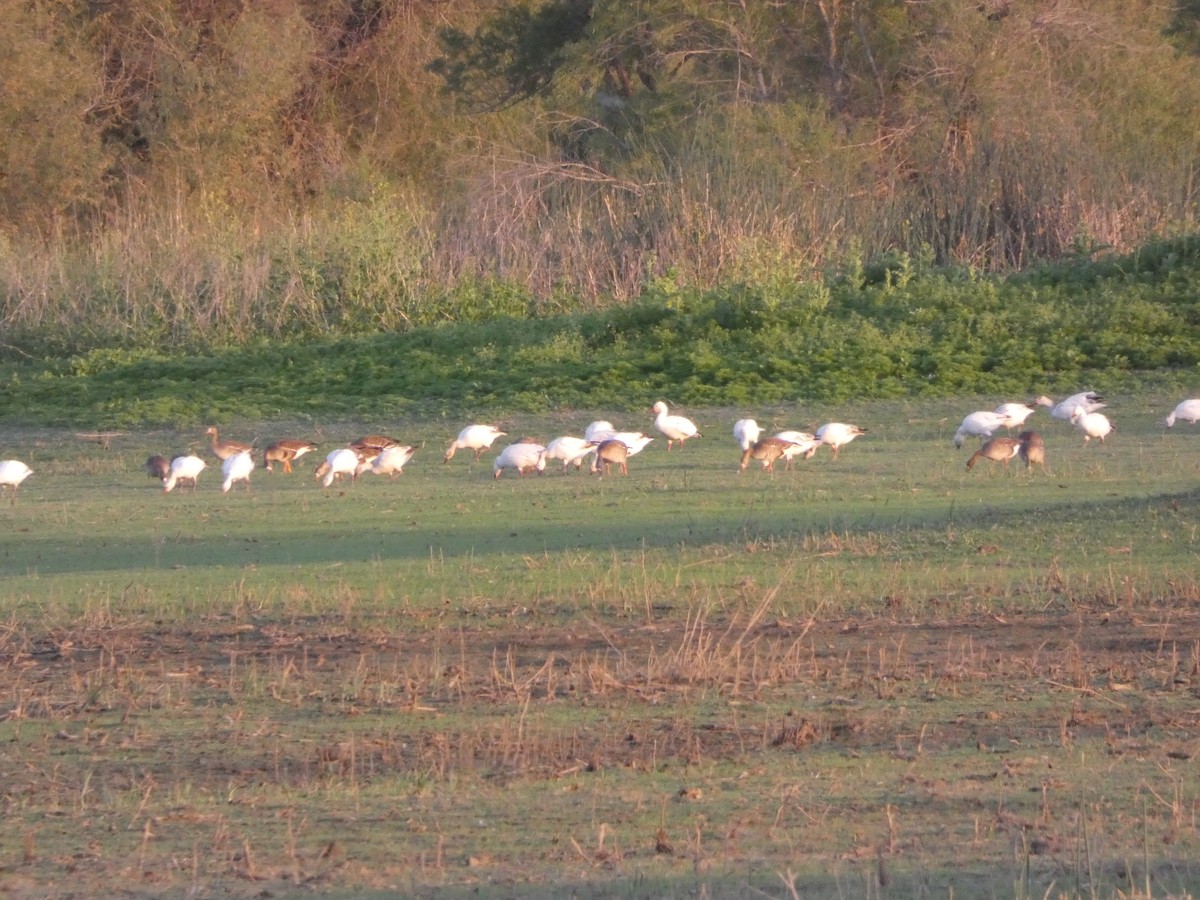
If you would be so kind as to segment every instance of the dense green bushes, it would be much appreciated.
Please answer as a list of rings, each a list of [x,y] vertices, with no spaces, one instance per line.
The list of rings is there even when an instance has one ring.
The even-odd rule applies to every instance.
[[[718,289],[682,288],[667,279],[654,280],[636,303],[598,312],[550,312],[511,285],[475,284],[462,302],[464,321],[414,325],[396,332],[253,343],[198,355],[134,349],[97,349],[43,362],[13,359],[1,368],[0,400],[7,421],[125,427],[148,423],[196,424],[211,419],[354,415],[370,418],[455,415],[504,410],[543,412],[561,407],[638,408],[662,397],[687,405],[746,405],[807,399],[832,403],[857,398],[975,394],[1018,397],[1082,384],[1097,388],[1150,376],[1200,390],[1200,241],[1187,238],[1155,243],[1134,255],[1050,267],[1008,278],[934,267],[926,260],[895,256],[884,265],[848,264],[811,283],[734,284]]]

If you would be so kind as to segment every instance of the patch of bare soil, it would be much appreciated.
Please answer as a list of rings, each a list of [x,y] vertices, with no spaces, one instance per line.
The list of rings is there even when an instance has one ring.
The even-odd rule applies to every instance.
[[[1022,767],[1017,750],[1048,747],[1069,755],[1071,746],[1092,740],[1112,757],[1149,757],[1161,765],[1190,761],[1200,748],[1200,611],[1165,609],[1091,610],[925,623],[886,621],[617,622],[420,633],[316,619],[305,621],[210,621],[191,628],[133,623],[32,632],[10,625],[0,636],[0,714],[6,736],[0,760],[8,838],[0,838],[0,889],[62,894],[63,879],[86,862],[94,885],[130,876],[133,855],[141,891],[203,878],[176,869],[199,864],[184,835],[193,826],[205,832],[213,871],[238,883],[389,884],[389,860],[371,858],[368,838],[349,863],[321,839],[306,856],[283,845],[267,850],[220,798],[288,796],[289,816],[333,819],[344,836],[354,834],[362,790],[391,777],[432,784],[557,782],[580,773],[619,770],[653,775],[667,764],[744,765],[786,754],[837,753],[842,758],[931,763],[931,774],[908,774],[932,794],[947,789],[936,756],[966,749],[1013,760],[960,778],[1012,780]],[[994,810],[998,826],[1063,838],[1029,817],[1014,825]],[[443,860],[445,835],[419,858]],[[526,864],[510,855],[495,863],[509,873]],[[294,792],[322,793],[305,812]],[[902,710],[920,708],[920,726]]]

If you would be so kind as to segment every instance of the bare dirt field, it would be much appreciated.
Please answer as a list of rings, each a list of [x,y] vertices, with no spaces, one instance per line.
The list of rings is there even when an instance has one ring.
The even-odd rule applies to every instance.
[[[1198,884],[1195,757],[1200,746],[1200,609],[1160,607],[1145,609],[1073,609],[922,624],[890,620],[784,621],[756,617],[559,627],[515,622],[506,630],[433,629],[414,640],[397,631],[333,619],[267,623],[239,617],[164,628],[149,622],[74,625],[32,635],[10,627],[0,643],[4,836],[0,840],[0,891],[15,895],[160,894],[272,896],[296,892],[408,892],[451,896],[492,884],[498,896],[574,893],[580,896],[734,895],[753,889],[774,897],[930,891],[938,895],[1187,894]]]

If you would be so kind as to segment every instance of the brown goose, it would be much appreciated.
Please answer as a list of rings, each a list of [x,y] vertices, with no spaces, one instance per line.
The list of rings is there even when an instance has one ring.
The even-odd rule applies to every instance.
[[[283,472],[290,474],[292,470],[292,462],[306,453],[317,449],[317,445],[311,442],[297,439],[282,439],[273,443],[266,448],[263,455],[263,465],[269,472],[273,472],[272,463],[277,462],[281,463]]]
[[[1019,454],[1020,440],[1007,437],[996,437],[987,441],[966,463],[966,467],[969,471],[981,459],[986,459],[994,461],[1002,461],[1007,468],[1008,461]]]
[[[610,475],[612,465],[619,465],[622,475],[628,475],[627,462],[629,454],[629,447],[623,441],[616,439],[602,441],[596,448],[596,456],[592,466],[592,471],[599,473],[602,467],[604,476]]]
[[[157,454],[149,457],[145,463],[145,469],[149,477],[160,480],[164,479],[169,475],[170,463],[166,457]]]
[[[752,458],[761,461],[764,469],[773,473],[774,462],[784,457],[788,450],[794,446],[793,442],[774,437],[769,437],[757,441],[744,451],[742,455],[739,470],[744,472]]]
[[[220,460],[225,460],[238,453],[252,451],[252,445],[234,441],[221,441],[217,426],[209,426],[204,433],[212,437],[212,451]]]
[[[1045,467],[1044,458],[1044,441],[1041,435],[1033,431],[1024,431],[1019,434],[1019,444],[1018,455],[1024,460],[1027,470],[1031,468],[1033,464],[1038,464],[1044,471]]]
[[[394,438],[378,434],[369,434],[359,438],[347,445],[352,450],[359,456],[360,462],[365,462],[377,456],[384,450],[390,447],[401,446],[401,442]]]

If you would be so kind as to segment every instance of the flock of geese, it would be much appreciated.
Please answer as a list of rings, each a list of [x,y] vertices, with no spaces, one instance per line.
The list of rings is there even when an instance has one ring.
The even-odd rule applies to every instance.
[[[1075,394],[1057,403],[1048,397],[1040,396],[1031,404],[1005,403],[990,411],[977,411],[966,416],[954,436],[955,446],[961,448],[967,436],[978,436],[983,443],[967,462],[966,467],[969,471],[982,459],[1007,463],[1014,457],[1020,457],[1028,468],[1036,464],[1044,467],[1045,440],[1036,432],[1023,429],[1016,438],[993,435],[1000,429],[1022,428],[1038,406],[1049,407],[1051,417],[1069,422],[1083,433],[1085,446],[1093,437],[1102,444],[1114,430],[1112,423],[1100,410],[1106,407],[1103,396],[1091,391]],[[1179,403],[1165,419],[1165,426],[1172,427],[1180,420],[1196,424],[1200,419],[1200,399],[1188,399]]]
[[[1022,429],[1039,406],[1049,407],[1051,417],[1069,422],[1083,433],[1085,444],[1095,437],[1101,444],[1114,430],[1111,422],[1100,410],[1106,407],[1103,396],[1089,390],[1056,402],[1042,395],[1030,404],[1007,402],[994,409],[972,412],[964,418],[953,439],[959,449],[969,437],[979,438],[981,445],[965,464],[969,471],[982,459],[1006,463],[1019,456],[1027,466],[1044,465],[1044,441],[1036,431],[1020,430],[1016,438],[1010,436],[1012,429]],[[560,462],[564,473],[572,466],[578,471],[589,458],[591,472],[609,476],[614,468],[628,475],[628,461],[656,439],[641,432],[618,431],[610,421],[592,421],[582,437],[565,435],[544,445],[532,438],[523,438],[505,447],[493,460],[494,479],[511,469],[520,475],[544,471],[549,462]],[[868,430],[842,422],[825,423],[813,433],[785,429],[767,437],[754,419],[736,420],[732,431],[741,453],[740,472],[754,459],[770,472],[781,458],[789,469],[797,456],[809,460],[822,445],[829,446],[836,461],[840,449]],[[396,477],[419,449],[383,435],[371,434],[331,451],[315,469],[314,475],[324,488],[343,478],[354,479],[367,472]],[[213,454],[221,461],[222,491],[227,492],[240,482],[249,490],[251,474],[259,467],[253,444],[222,439],[216,426],[206,429]],[[205,460],[191,452],[171,458],[154,454],[145,462],[146,473],[160,481],[166,494],[180,486],[195,490],[200,475],[208,468]],[[442,462],[449,463],[458,450],[470,450],[477,462],[505,432],[491,424],[468,424],[447,446]],[[668,451],[702,435],[693,420],[671,413],[667,404],[659,400],[652,408],[655,429],[665,439]],[[288,474],[297,459],[317,449],[316,443],[299,439],[281,439],[267,446],[261,455],[261,467],[273,472],[275,464]],[[0,489],[11,488],[13,503],[19,486],[33,471],[22,461],[11,459],[0,461]],[[1195,424],[1200,420],[1200,398],[1180,402],[1164,421],[1169,428],[1180,420]]]

